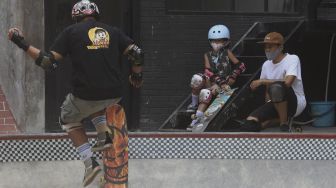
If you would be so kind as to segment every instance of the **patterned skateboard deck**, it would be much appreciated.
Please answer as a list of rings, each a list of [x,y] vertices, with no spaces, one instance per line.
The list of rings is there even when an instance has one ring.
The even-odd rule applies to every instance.
[[[103,151],[104,178],[102,185],[103,188],[128,188],[128,133],[127,129],[126,116],[123,107],[117,104],[107,107],[106,111],[107,123],[113,134],[113,138],[112,140],[113,146],[107,150]]]
[[[192,132],[204,132],[208,125],[211,121],[217,114],[222,108],[229,99],[233,93],[237,88],[235,88],[218,94],[216,98],[210,105],[207,109],[204,114],[204,118],[197,124],[193,127]]]

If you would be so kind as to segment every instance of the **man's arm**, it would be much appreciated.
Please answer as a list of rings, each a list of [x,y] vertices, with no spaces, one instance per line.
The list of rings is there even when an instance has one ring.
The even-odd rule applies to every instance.
[[[137,88],[141,87],[143,83],[143,77],[142,68],[144,60],[144,54],[142,50],[136,45],[134,44],[130,44],[125,50],[122,54],[127,55],[128,59],[131,61],[132,65],[132,72],[130,76],[129,77],[130,84]]]
[[[10,40],[20,48],[24,50],[35,62],[36,64],[46,70],[51,70],[56,68],[58,63],[56,62],[59,61],[63,58],[62,55],[56,52],[52,51],[48,52],[44,52],[37,48],[31,45],[26,42],[22,33],[19,29],[15,28],[11,28],[8,32],[8,36],[9,40]]]
[[[31,45],[30,45],[27,51],[26,51],[29,56],[30,56],[35,62],[37,58],[38,58],[41,51],[41,50]],[[54,56],[56,61],[59,61],[63,59],[63,56],[60,54],[56,52],[52,51],[51,52]]]
[[[284,82],[287,87],[291,87],[296,78],[297,77],[293,75],[289,75],[284,78],[286,79],[278,79],[274,80],[264,79],[255,80],[259,82],[258,86],[264,85],[267,86],[275,82],[279,81]]]

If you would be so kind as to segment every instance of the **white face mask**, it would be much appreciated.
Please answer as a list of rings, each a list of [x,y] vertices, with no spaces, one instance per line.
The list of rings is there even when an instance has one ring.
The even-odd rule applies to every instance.
[[[283,48],[278,48],[272,52],[266,52],[265,50],[265,54],[267,58],[267,59],[272,61],[281,53],[282,49]]]
[[[213,50],[217,52],[218,51],[225,46],[223,45],[225,44],[220,43],[212,42],[210,44]]]

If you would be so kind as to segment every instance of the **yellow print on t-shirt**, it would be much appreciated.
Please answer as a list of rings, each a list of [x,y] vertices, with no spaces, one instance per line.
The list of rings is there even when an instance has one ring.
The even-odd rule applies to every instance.
[[[110,43],[110,39],[109,34],[105,29],[97,27],[96,27],[89,30],[88,35],[92,43],[92,45],[87,47],[89,50],[105,48],[108,48]]]

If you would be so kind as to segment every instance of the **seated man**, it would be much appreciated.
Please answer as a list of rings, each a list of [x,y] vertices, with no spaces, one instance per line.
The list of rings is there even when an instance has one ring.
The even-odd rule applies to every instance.
[[[188,107],[187,111],[192,112],[196,112],[196,117],[189,126],[188,129],[191,129],[195,125],[203,118],[205,110],[207,109],[210,103],[212,98],[218,94],[220,90],[225,90],[234,83],[236,79],[241,73],[245,71],[245,67],[244,63],[240,62],[235,56],[228,48],[228,44],[230,43],[230,33],[228,28],[224,25],[216,25],[211,27],[208,33],[208,38],[211,48],[212,49],[204,54],[204,67],[205,69],[204,74],[199,73],[194,75],[191,80],[192,96],[192,103]]]
[[[295,117],[301,114],[305,108],[306,102],[301,74],[300,60],[297,55],[293,55],[283,52],[284,37],[279,33],[275,32],[271,32],[265,36],[264,41],[258,43],[264,44],[265,53],[268,60],[263,63],[260,79],[253,81],[250,86],[253,91],[260,86],[264,85],[266,88],[265,104],[253,111],[241,125],[241,131],[260,131],[262,128],[262,123],[269,121],[267,120],[279,119],[280,123],[280,130],[286,132],[290,131],[288,124],[288,117]]]

